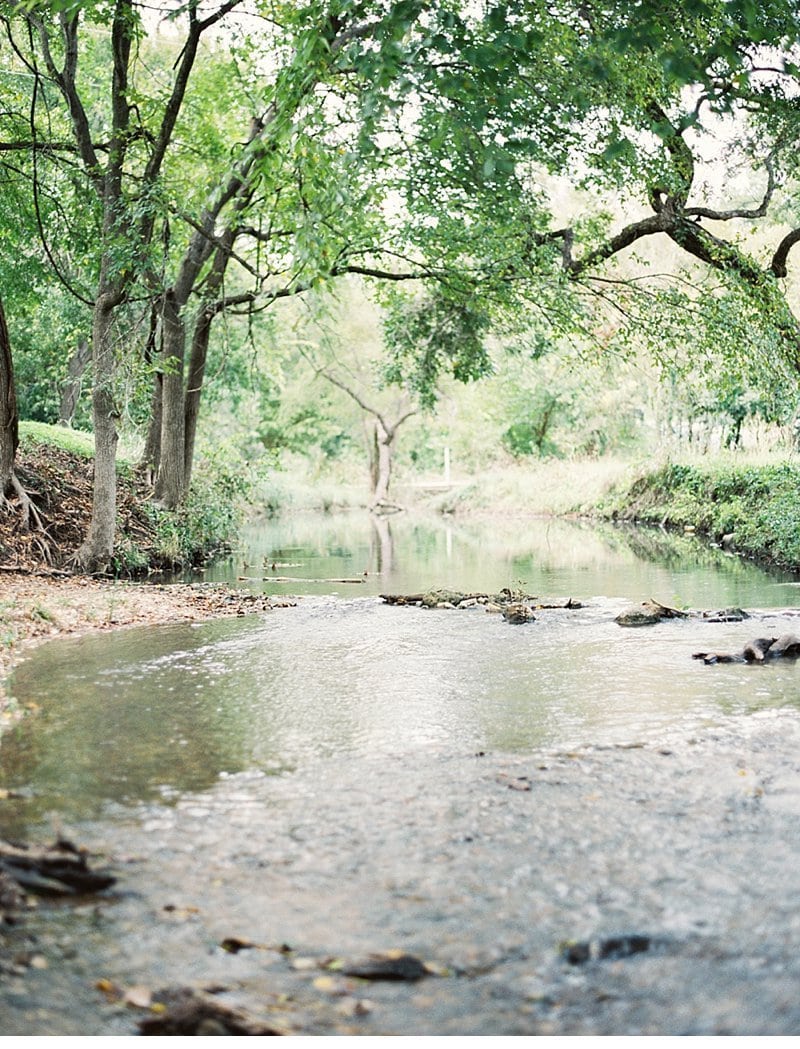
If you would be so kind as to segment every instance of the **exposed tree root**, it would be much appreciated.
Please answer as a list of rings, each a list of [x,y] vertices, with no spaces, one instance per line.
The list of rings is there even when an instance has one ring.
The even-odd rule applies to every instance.
[[[48,564],[52,564],[52,553],[50,541],[42,514],[22,484],[13,469],[6,485],[6,492],[0,495],[0,509],[8,513],[16,512],[19,517],[18,531],[32,533],[33,544],[40,554],[43,561]],[[12,493],[12,498],[8,498],[7,492]]]

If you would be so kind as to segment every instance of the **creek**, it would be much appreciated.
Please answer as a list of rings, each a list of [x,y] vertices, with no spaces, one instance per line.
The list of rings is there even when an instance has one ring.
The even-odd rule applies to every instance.
[[[0,787],[10,795],[0,810],[0,835],[45,842],[55,829],[110,856],[120,887],[106,902],[55,907],[25,924],[48,966],[0,984],[0,1028],[5,1033],[53,1034],[134,1033],[132,1010],[104,1001],[93,985],[102,976],[120,984],[224,986],[230,1003],[279,1016],[287,1029],[326,1033],[547,1033],[554,1022],[528,1004],[543,997],[507,988],[541,980],[558,932],[596,934],[606,928],[603,908],[570,886],[568,870],[539,899],[540,945],[521,948],[519,916],[496,887],[507,871],[518,892],[532,869],[518,861],[531,815],[488,803],[476,756],[492,761],[491,783],[533,756],[639,752],[669,754],[779,718],[782,734],[794,732],[800,699],[795,663],[707,667],[690,657],[695,650],[733,650],[754,636],[796,630],[797,577],[766,571],[696,540],[564,521],[457,522],[354,516],[285,517],[250,527],[240,553],[210,566],[204,578],[296,598],[296,605],[241,619],[120,631],[45,644],[18,668],[12,682],[14,696],[40,710],[3,738],[0,748]],[[471,992],[452,979],[440,995],[382,984],[359,1011],[359,988],[302,983],[274,945],[312,956],[404,947],[473,977]],[[436,610],[386,605],[379,596],[438,588],[486,592],[519,587],[543,604],[577,600],[580,609],[541,609],[535,622],[517,627],[482,609]],[[650,597],[669,605],[697,609],[745,608],[755,615],[746,622],[671,621],[629,630],[614,623],[617,612]],[[593,824],[569,834],[562,822],[550,829],[550,848],[584,837],[588,848],[608,849],[607,827]],[[448,854],[455,841],[472,841],[486,833],[482,878]],[[261,949],[232,954],[218,947],[230,935],[258,940]],[[579,1008],[570,1024],[554,1033],[602,1033]],[[701,792],[715,790],[716,751],[704,774],[689,760]],[[673,1033],[657,1014],[623,1029]],[[564,771],[565,814],[579,795],[575,771]],[[483,1005],[467,1008],[477,972],[496,974],[478,994]],[[614,773],[620,783],[642,776],[628,762]],[[713,891],[697,922],[714,921]],[[496,970],[509,965],[502,994]],[[641,900],[623,918],[638,920]],[[565,995],[562,976],[546,969]],[[704,1029],[685,1021],[679,1033]]]

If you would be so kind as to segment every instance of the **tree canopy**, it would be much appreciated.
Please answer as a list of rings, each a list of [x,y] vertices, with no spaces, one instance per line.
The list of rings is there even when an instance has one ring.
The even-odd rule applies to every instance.
[[[59,311],[70,351],[87,338],[93,346],[93,424],[97,446],[95,516],[79,561],[87,565],[108,559],[113,542],[114,467],[121,375],[152,383],[150,404],[136,411],[149,422],[146,458],[160,503],[177,507],[188,492],[205,374],[216,319],[234,311],[257,319],[273,303],[356,273],[387,288],[387,380],[406,385],[430,408],[441,375],[472,381],[489,371],[486,333],[526,331],[540,345],[574,337],[621,349],[649,342],[669,366],[713,359],[731,391],[747,380],[780,389],[772,410],[778,414],[795,392],[800,356],[800,329],[787,292],[792,248],[800,239],[796,191],[800,14],[792,2],[723,0],[490,1],[478,7],[455,0],[313,0],[301,4],[244,0],[141,4],[134,0],[21,0],[2,13],[0,145],[0,230],[9,260],[3,282],[10,327],[55,297],[74,306]],[[550,190],[562,179],[585,192],[583,213],[565,215]],[[667,280],[660,264],[645,270],[633,252],[648,250],[657,264],[667,245],[689,268]],[[744,234],[759,223],[767,232],[755,248]],[[51,371],[65,373],[67,354]]]

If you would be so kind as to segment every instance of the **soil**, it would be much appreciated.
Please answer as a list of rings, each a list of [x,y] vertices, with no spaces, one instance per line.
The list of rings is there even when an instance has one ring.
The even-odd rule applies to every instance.
[[[31,644],[63,635],[141,625],[200,620],[262,611],[287,602],[225,587],[202,584],[159,584],[82,576],[69,572],[69,560],[84,538],[92,503],[92,463],[57,447],[30,442],[19,450],[16,472],[38,515],[27,529],[21,526],[20,508],[13,500],[0,513],[0,725],[17,714],[9,710],[4,684],[12,667]],[[142,506],[146,493],[137,478],[121,476],[118,483],[119,539],[134,542],[144,553],[155,556],[154,533]]]
[[[30,571],[44,569],[67,569],[71,558],[85,537],[92,510],[93,461],[53,445],[30,440],[19,446],[15,473],[33,505],[30,527],[22,526],[19,505],[12,496],[5,511],[0,512],[0,565]],[[136,546],[158,568],[157,561],[154,530],[144,507],[150,492],[139,473],[120,470],[117,493],[118,513],[117,543]]]

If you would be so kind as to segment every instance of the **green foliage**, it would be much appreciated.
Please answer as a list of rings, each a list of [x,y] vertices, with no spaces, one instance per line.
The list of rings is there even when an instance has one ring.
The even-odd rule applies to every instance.
[[[516,458],[534,455],[542,457],[558,455],[559,451],[558,447],[551,437],[551,432],[560,415],[571,407],[549,391],[543,389],[530,405],[524,419],[512,423],[502,434],[503,445]]]
[[[691,526],[717,540],[732,533],[737,550],[763,560],[795,569],[800,568],[800,467],[788,462],[766,467],[732,465],[725,463],[702,467],[678,463],[671,463],[655,471],[644,474],[629,486],[614,493],[604,504],[604,512],[612,516],[682,527]]]
[[[470,300],[454,298],[436,288],[423,297],[411,298],[397,293],[391,300],[384,325],[385,338],[390,359],[385,372],[386,382],[404,386],[417,395],[422,408],[432,409],[437,399],[437,384],[441,377],[448,374],[460,382],[473,381],[491,373],[492,363],[484,341],[490,323],[487,313]]]
[[[256,465],[243,460],[235,448],[224,442],[212,449],[206,449],[193,474],[191,489],[185,504],[176,511],[167,511],[151,504],[146,507],[156,530],[156,561],[162,565],[176,567],[202,564],[213,555],[229,548],[240,527],[249,501],[256,485],[263,477]]]

